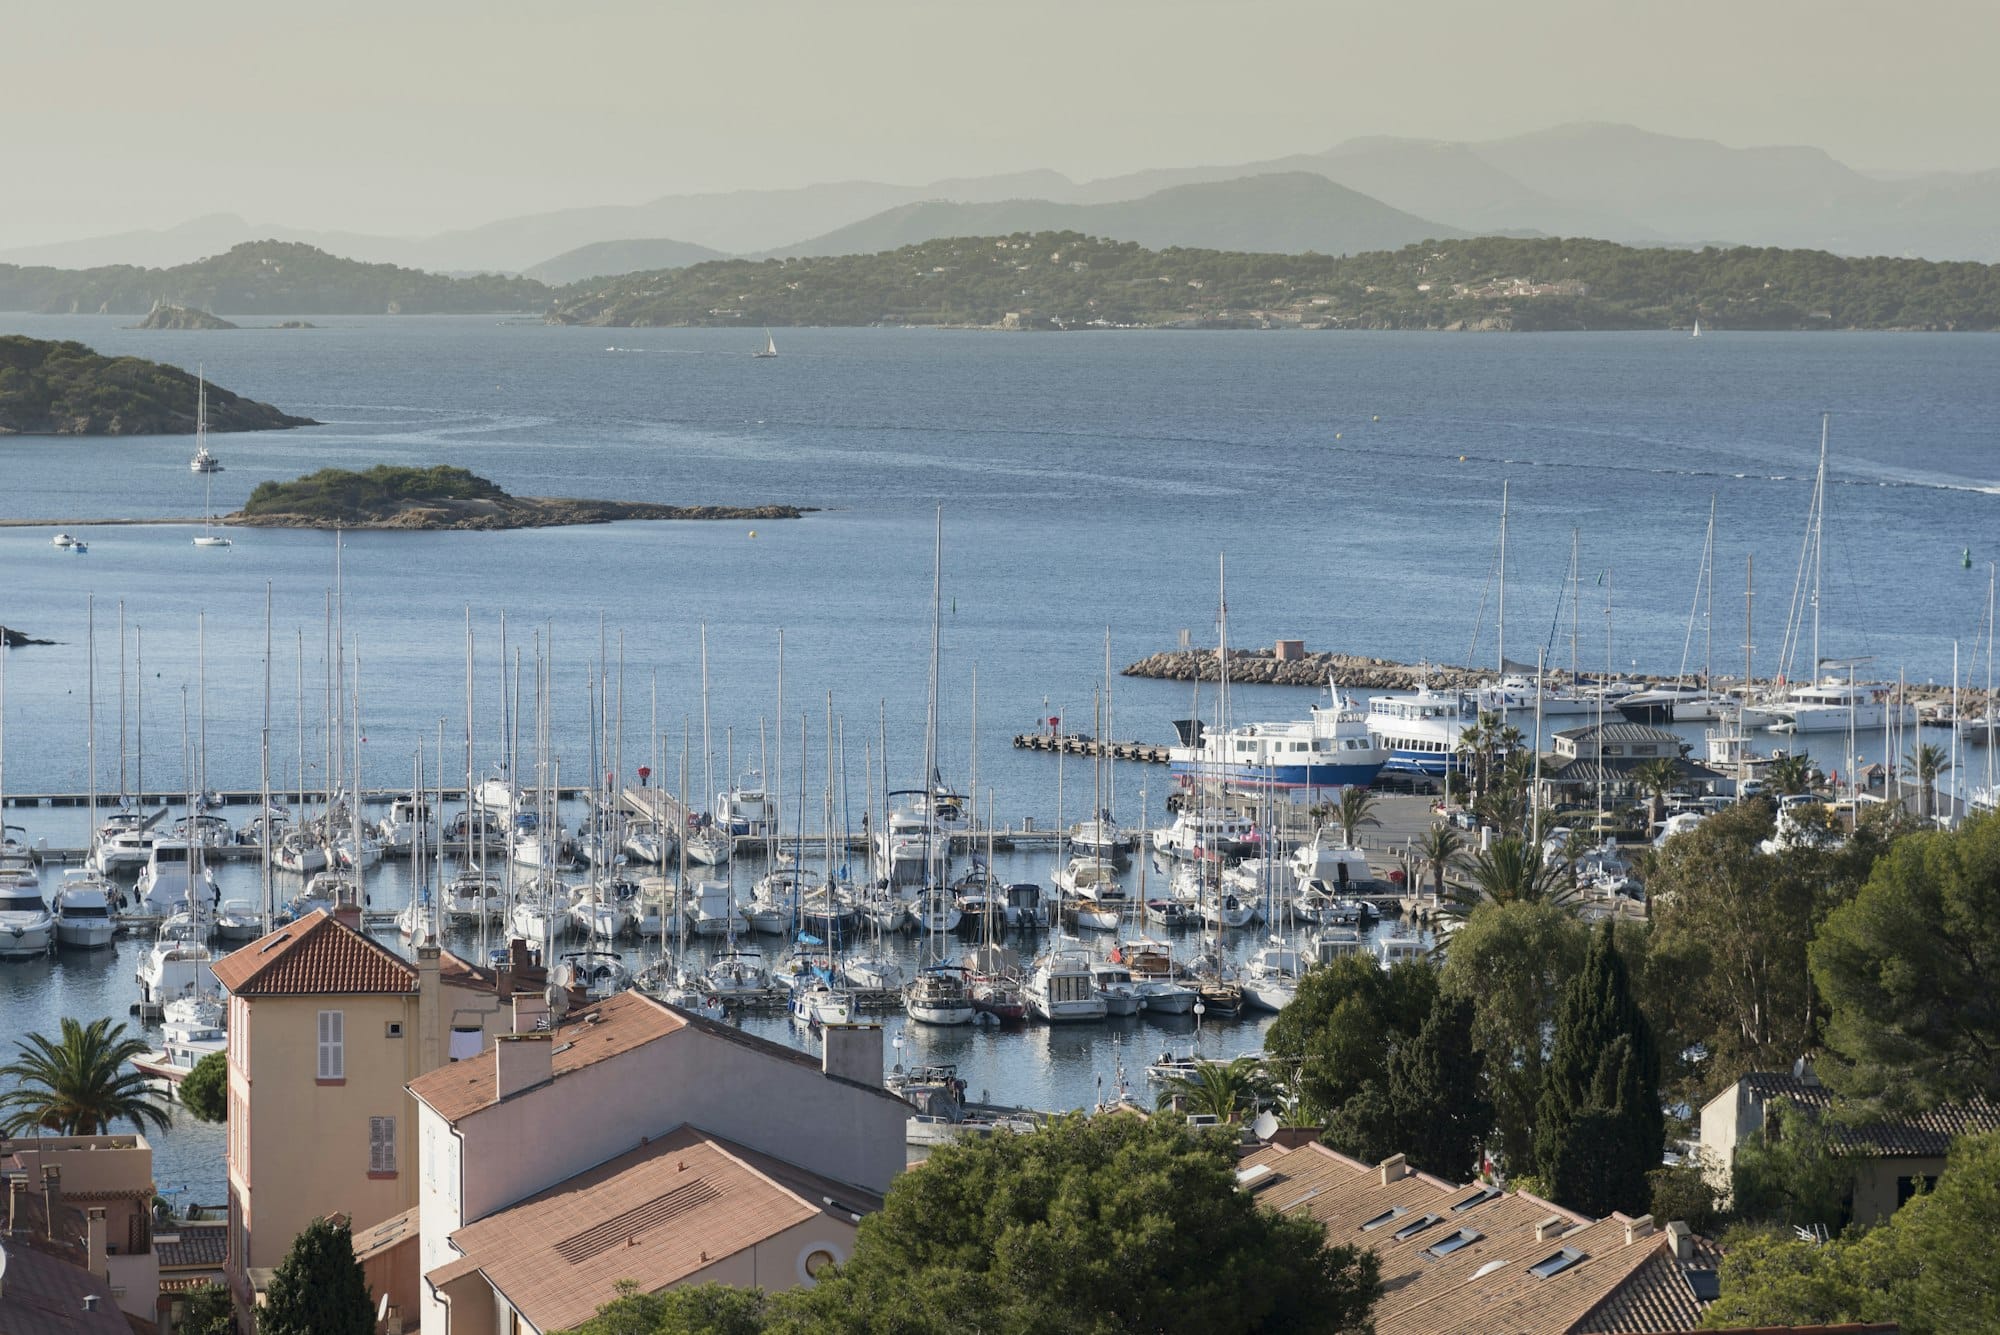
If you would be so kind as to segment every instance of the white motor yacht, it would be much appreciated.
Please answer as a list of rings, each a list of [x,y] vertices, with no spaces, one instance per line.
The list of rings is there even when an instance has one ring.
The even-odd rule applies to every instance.
[[[1104,1003],[1106,1016],[1123,1017],[1137,1015],[1144,1007],[1144,999],[1129,970],[1124,965],[1100,959],[1090,965],[1094,989]]]
[[[135,976],[140,988],[141,1012],[160,1012],[168,1002],[201,994],[216,994],[221,989],[211,969],[215,958],[202,938],[206,929],[192,922],[165,928],[138,964]]]
[[[876,877],[894,886],[919,884],[929,876],[933,839],[945,837],[935,831],[936,811],[932,796],[927,790],[897,790],[889,794],[885,827],[875,831],[871,838],[871,853]]]
[[[260,906],[254,901],[243,898],[232,898],[222,902],[218,908],[215,920],[215,933],[221,940],[229,942],[247,942],[257,939],[263,932],[263,918]]]
[[[1794,690],[1774,707],[1781,716],[1781,722],[1772,725],[1774,731],[1796,732],[1869,731],[1892,727],[1914,727],[1917,721],[1916,707],[1908,701],[1897,707],[1890,699],[1890,688],[1857,684],[1829,678]]]
[[[112,913],[115,890],[91,870],[73,870],[64,872],[52,905],[57,946],[65,948],[91,949],[111,945],[117,928]]]
[[[1068,833],[1068,843],[1074,853],[1103,860],[1121,868],[1129,863],[1135,844],[1133,833],[1119,826],[1107,811],[1102,811],[1097,817],[1077,823]]]
[[[726,881],[695,881],[686,910],[688,930],[696,936],[719,937],[740,935],[749,931],[749,924],[743,913],[734,906],[732,888]]]
[[[1097,991],[1090,958],[1082,949],[1074,947],[1053,947],[1036,958],[1022,989],[1031,1013],[1046,1022],[1055,1023],[1102,1020],[1108,1011],[1105,999]]]
[[[30,869],[24,870],[11,866],[0,869],[0,957],[24,958],[47,954],[54,948],[56,920],[41,896],[39,880]]]
[[[214,904],[220,895],[212,870],[203,865],[197,875],[195,868],[195,850],[187,841],[179,839],[160,839],[153,842],[147,863],[138,880],[135,893],[145,913],[163,917],[179,906],[199,901],[205,906]]]
[[[434,848],[439,840],[437,824],[427,799],[407,795],[393,800],[388,814],[377,825],[375,830],[376,840],[383,849],[400,854],[408,854],[420,837],[428,847]]]
[[[511,817],[522,805],[522,795],[517,786],[504,776],[485,779],[474,789],[474,803],[485,810],[506,817]]]
[[[716,825],[731,835],[741,837],[768,838],[775,835],[776,807],[764,784],[761,773],[752,771],[742,776],[733,787],[717,795],[714,816]]]
[[[1245,856],[1255,851],[1259,843],[1254,823],[1238,812],[1211,808],[1191,810],[1183,808],[1169,825],[1153,831],[1153,846],[1159,855],[1182,860],[1224,860]]]
[[[144,1074],[164,1082],[172,1089],[177,1089],[183,1079],[205,1056],[227,1050],[224,1005],[217,996],[198,993],[170,1001],[163,1006],[163,1043],[160,1049],[132,1059],[132,1065]]]
[[[1301,883],[1316,879],[1341,888],[1370,881],[1374,878],[1366,854],[1361,850],[1347,846],[1344,836],[1337,827],[1325,826],[1320,828],[1308,842],[1295,849],[1287,861],[1294,880]]]
[[[1416,936],[1402,934],[1379,937],[1373,945],[1381,968],[1388,970],[1401,963],[1428,962],[1430,956],[1428,950]]]
[[[1245,1002],[1255,1008],[1273,1012],[1280,1011],[1295,998],[1304,966],[1300,951],[1274,936],[1267,944],[1253,952],[1240,980]]]
[[[92,860],[99,871],[107,875],[134,872],[143,868],[149,858],[155,837],[151,829],[153,820],[128,807],[121,807],[99,825],[95,834]]]

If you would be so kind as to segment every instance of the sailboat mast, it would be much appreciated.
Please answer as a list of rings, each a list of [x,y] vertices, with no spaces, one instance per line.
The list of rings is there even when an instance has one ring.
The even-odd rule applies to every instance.
[[[94,626],[94,594],[87,594],[87,742],[89,821],[89,828],[92,833],[91,843],[95,843],[94,836],[97,825],[97,738],[95,722],[95,649]]]
[[[1704,637],[1704,666],[1702,682],[1704,691],[1711,689],[1712,675],[1714,560],[1715,528],[1717,497],[1712,491],[1707,541],[1703,562],[1703,579],[1705,584]]]
[[[1497,671],[1503,678],[1506,673],[1505,642],[1506,602],[1505,598],[1507,533],[1509,510],[1509,482],[1503,478],[1503,487],[1498,556],[1498,591],[1496,633],[1497,649]]]
[[[1813,579],[1811,603],[1812,621],[1812,645],[1811,680],[1818,680],[1820,656],[1820,623],[1823,558],[1823,541],[1826,498],[1825,491],[1830,413],[1822,413],[1822,435],[1815,484],[1815,504],[1813,546]]]
[[[1571,637],[1571,690],[1576,690],[1580,684],[1579,627],[1580,573],[1578,544],[1579,540],[1579,529],[1572,526],[1571,577],[1571,608],[1572,614]]]
[[[704,622],[700,628],[700,658],[704,751],[704,779],[705,801],[711,801],[714,790],[712,771],[712,748],[710,730],[708,658],[706,643],[706,627]]]
[[[785,633],[783,627],[779,627],[777,633],[777,664],[774,761],[774,773],[771,788],[770,834],[772,838],[771,851],[775,855],[782,830],[781,799],[783,788],[784,731]],[[802,775],[805,761],[802,738],[800,761]],[[803,796],[800,815],[803,819]]]
[[[270,761],[272,718],[272,582],[267,578],[265,608],[264,683],[263,722],[260,751],[260,827],[261,925],[267,932],[271,928],[273,909],[272,858],[272,803]]]
[[[120,599],[118,605],[119,687],[119,790],[121,801],[129,794],[126,763],[127,726],[126,711],[126,674],[125,611],[124,600]]]

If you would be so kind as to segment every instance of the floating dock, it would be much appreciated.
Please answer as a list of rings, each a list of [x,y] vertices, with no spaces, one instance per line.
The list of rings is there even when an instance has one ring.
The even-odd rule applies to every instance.
[[[1136,741],[1101,740],[1084,734],[1027,733],[1015,735],[1012,740],[1015,748],[1051,753],[1108,758],[1151,764],[1168,764],[1168,746]]]

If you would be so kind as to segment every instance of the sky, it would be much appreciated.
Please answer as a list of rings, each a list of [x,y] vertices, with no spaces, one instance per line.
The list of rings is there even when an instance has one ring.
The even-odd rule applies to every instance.
[[[263,0],[92,0],[89,4],[0,1],[0,248],[167,225],[209,213],[238,213],[252,222],[412,236],[565,206],[640,202],[666,194],[863,178],[905,183],[1048,167],[1082,180],[1149,167],[1245,161],[1323,149],[1360,134],[1485,140],[1585,119],[1735,144],[1814,144],[1859,169],[1980,170],[2000,166],[2000,84],[1989,67],[2000,46],[2000,5],[1988,0],[1511,0],[1009,0],[568,0],[349,0],[312,6]]]

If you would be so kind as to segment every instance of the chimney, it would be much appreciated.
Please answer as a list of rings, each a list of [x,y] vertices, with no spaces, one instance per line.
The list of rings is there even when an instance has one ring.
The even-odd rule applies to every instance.
[[[9,1202],[8,1225],[9,1231],[18,1232],[24,1231],[23,1211],[29,1194],[30,1184],[28,1175],[24,1172],[9,1176]]]
[[[1639,1239],[1650,1236],[1656,1232],[1652,1214],[1645,1214],[1633,1219],[1627,1220],[1624,1225],[1624,1239],[1627,1246],[1633,1245]]]
[[[440,1016],[441,1000],[441,949],[434,944],[419,946],[415,952],[418,988],[416,1027],[418,1070],[428,1071],[438,1066],[442,1060],[439,1048],[443,1026]]]
[[[495,1041],[495,1062],[496,1098],[503,1100],[514,1093],[552,1081],[553,1034],[500,1035]]]
[[[361,906],[349,898],[343,898],[336,901],[328,911],[335,922],[359,934],[363,930]]]
[[[50,1241],[58,1240],[58,1217],[62,1204],[62,1195],[60,1183],[60,1169],[58,1165],[46,1164],[42,1168],[42,1178],[46,1235]]]
[[[1692,1228],[1686,1221],[1673,1221],[1668,1223],[1665,1230],[1675,1259],[1683,1262],[1692,1261],[1694,1252]]]
[[[1794,1063],[1793,1074],[1801,1083],[1810,1088],[1820,1088],[1821,1082],[1814,1069],[1813,1063],[1810,1057],[1801,1055]]]
[[[539,994],[523,991],[513,996],[513,1033],[518,1034],[531,1034],[543,1030],[549,1022],[549,1008],[546,998]]]
[[[882,1026],[878,1024],[827,1024],[823,1028],[822,1074],[873,1087],[880,1087],[883,1082],[884,1043]]]
[[[95,1312],[100,1299],[98,1294],[85,1294],[80,1302],[85,1312]]]
[[[87,1268],[100,1278],[108,1280],[108,1229],[105,1207],[92,1207],[87,1210]]]
[[[1396,1154],[1378,1164],[1381,1185],[1386,1186],[1407,1176],[1406,1156],[1402,1154]]]
[[[1568,1230],[1569,1221],[1560,1215],[1551,1215],[1538,1222],[1535,1226],[1534,1234],[1536,1242],[1545,1242],[1561,1236]]]

